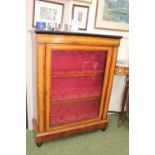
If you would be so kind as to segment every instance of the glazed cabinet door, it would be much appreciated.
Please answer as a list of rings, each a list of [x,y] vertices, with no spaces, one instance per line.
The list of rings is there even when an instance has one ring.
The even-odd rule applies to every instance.
[[[45,125],[46,131],[50,131],[65,128],[99,120],[103,119],[104,105],[105,107],[106,92],[108,84],[108,80],[112,55],[112,48],[110,47],[83,45],[59,44],[46,44],[46,58],[45,62],[46,66],[45,73],[45,107]]]

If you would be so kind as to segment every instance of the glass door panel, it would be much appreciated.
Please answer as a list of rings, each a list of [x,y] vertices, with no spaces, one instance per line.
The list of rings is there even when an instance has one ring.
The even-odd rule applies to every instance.
[[[92,50],[94,51],[78,50],[52,50],[51,61],[51,89],[50,120],[50,126],[52,127],[66,124],[98,117],[101,97],[103,84],[103,80],[106,61],[106,51],[98,51]]]
[[[94,73],[103,71],[102,72],[104,71],[106,54],[105,52],[97,51],[88,51],[84,50],[84,51],[79,50],[73,51],[68,50],[63,51],[55,50],[53,51],[52,52],[52,65],[51,70],[52,68],[52,73],[73,73],[83,73],[96,72]]]
[[[51,87],[51,97],[52,101],[71,99],[82,98],[90,97],[95,96],[101,96],[102,82],[102,75],[94,75],[96,76],[92,76],[76,77],[64,77],[52,78]]]

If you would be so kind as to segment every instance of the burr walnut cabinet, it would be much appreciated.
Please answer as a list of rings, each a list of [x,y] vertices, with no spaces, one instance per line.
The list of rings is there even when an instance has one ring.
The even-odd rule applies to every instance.
[[[87,34],[77,33],[57,32],[35,31],[33,36],[36,55],[37,66],[36,70],[37,80],[37,96],[36,115],[32,122],[33,122],[36,143],[39,147],[42,142],[61,138],[80,133],[82,133],[99,129],[105,130],[108,125],[108,120],[107,115],[113,80],[117,56],[118,49],[121,37],[117,36]]]

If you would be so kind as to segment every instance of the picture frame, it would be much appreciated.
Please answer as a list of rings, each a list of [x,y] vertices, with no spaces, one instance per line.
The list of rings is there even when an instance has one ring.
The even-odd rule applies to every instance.
[[[92,0],[73,0],[75,1],[87,3],[92,3]]]
[[[80,5],[74,4],[73,3],[72,12],[72,19],[73,19],[79,22],[78,23],[79,30],[87,30],[88,17],[89,13],[89,6]]]
[[[96,29],[114,30],[115,31],[129,31],[129,1],[127,0],[97,0],[96,11],[96,13],[94,27]]]
[[[64,5],[65,4],[56,2],[44,0],[34,0],[33,18],[33,19],[32,26],[33,27],[37,26],[36,25],[36,22],[39,21],[49,23],[47,22],[57,23],[59,24],[63,22],[64,10]]]

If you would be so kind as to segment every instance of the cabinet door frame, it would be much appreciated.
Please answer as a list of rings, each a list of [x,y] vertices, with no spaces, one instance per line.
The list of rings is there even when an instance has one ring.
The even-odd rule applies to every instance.
[[[37,72],[36,70],[37,74],[37,112],[38,112],[36,117],[37,119],[38,128],[38,132],[41,133],[45,131],[45,103],[44,104],[45,100],[45,73],[44,75],[45,71],[45,55],[46,51],[45,47],[46,48],[45,44],[37,44]]]
[[[109,82],[112,82],[111,80],[109,81],[109,79],[111,79],[113,75],[111,72],[112,68],[111,64],[113,55],[113,51],[114,49],[113,47],[97,45],[89,45],[63,44],[46,44],[46,48],[45,72],[45,127],[46,131],[55,131],[67,128],[71,128],[79,125],[83,125],[88,123],[100,121],[106,118],[108,103],[109,99],[110,99],[107,95],[107,94],[110,95],[111,93],[111,88],[109,84]],[[99,50],[104,52],[106,51],[107,52],[106,63],[106,67],[104,72],[104,76],[102,90],[101,100],[99,112],[99,116],[96,118],[85,120],[80,121],[73,123],[71,123],[54,127],[51,127],[50,124],[49,118],[50,112],[50,108],[51,100],[50,102],[51,88],[51,66],[52,60],[51,58],[52,54],[52,50]]]

